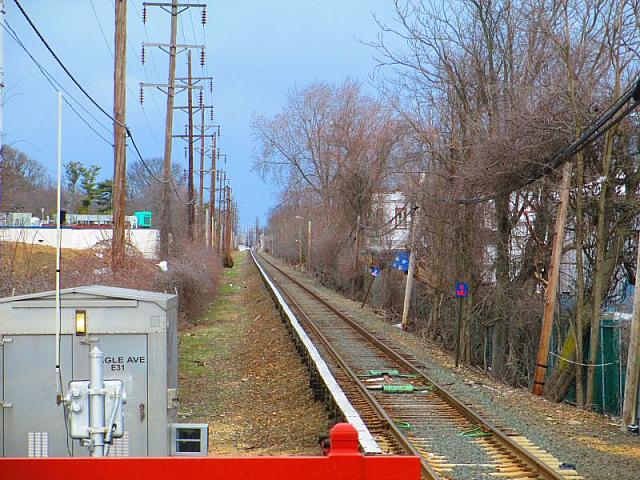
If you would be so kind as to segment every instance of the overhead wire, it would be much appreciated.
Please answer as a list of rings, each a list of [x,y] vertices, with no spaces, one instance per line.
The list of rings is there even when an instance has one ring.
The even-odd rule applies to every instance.
[[[97,24],[106,47],[113,59],[115,59],[114,53],[109,42],[108,41],[98,14],[94,5],[93,0],[89,0]],[[150,133],[157,143],[158,140],[152,127],[143,104],[139,104],[141,108],[144,117]],[[132,97],[136,98],[136,93],[127,80],[126,85],[127,90]],[[136,50],[131,42],[130,38],[127,35],[127,42],[132,50]],[[113,1],[111,3],[115,10],[115,5]],[[146,69],[145,71],[145,78],[146,76]],[[143,68],[144,70],[144,63]]]
[[[23,16],[27,21],[36,34],[52,56],[67,75],[77,87],[89,100],[93,105],[116,124],[124,128],[127,126],[118,121],[99,104],[86,90],[69,70],[52,48],[24,9],[19,0],[13,0]]]
[[[138,9],[134,1],[132,4],[138,20],[142,23],[145,33],[146,40],[149,41],[148,30]],[[153,50],[150,50],[149,56],[157,77],[161,77],[154,56]],[[151,99],[158,116],[162,118],[163,116],[155,96],[151,94]],[[148,81],[149,75],[147,71],[146,63],[142,64],[145,80]],[[149,125],[151,129],[150,123],[144,109],[144,105],[141,104],[143,114]],[[136,51],[136,47],[132,44],[130,39],[126,38],[132,51]],[[159,142],[154,132],[151,134],[156,142]],[[135,96],[135,91],[132,95]]]
[[[632,111],[640,105],[640,79],[637,79],[630,84],[620,97],[612,103],[608,109],[598,118],[576,139],[553,156],[551,160],[541,168],[541,170],[512,189],[514,191],[525,187],[541,178],[560,167],[574,155],[578,153],[588,145],[600,138],[621,121]],[[462,205],[481,203],[495,199],[497,195],[492,194],[470,199],[460,199],[455,202]],[[633,97],[634,101],[620,114],[616,116]]]
[[[52,48],[24,9],[19,0],[13,0],[23,16],[27,21],[40,40],[59,65],[76,86],[90,101],[97,109],[110,119],[117,125],[125,129],[126,133],[130,140],[134,150],[143,165],[153,179],[160,183],[166,184],[170,182],[178,199],[187,206],[194,202],[185,202],[180,195],[170,172],[168,179],[159,179],[153,172],[145,161],[129,127],[116,119],[103,108],[86,90],[69,70]],[[29,54],[30,58],[35,61],[35,58]],[[112,146],[114,145],[107,141]]]
[[[107,144],[113,146],[112,142],[105,137],[92,126],[84,116],[80,114],[67,98],[67,96],[77,102],[77,100],[65,90],[45,68],[35,58],[20,39],[12,28],[6,20],[1,25],[5,31],[25,52],[30,59],[40,71],[43,76],[55,91],[64,91],[68,95],[62,97],[63,101],[90,130]],[[98,123],[100,122],[87,111],[87,115],[91,115]],[[83,108],[81,104],[77,103]]]
[[[110,54],[113,59],[114,57],[115,59],[113,50],[106,37],[105,33],[94,5],[93,0],[89,0],[91,7],[92,10],[100,31],[101,35]]]
[[[90,0],[91,7],[93,11],[95,19],[97,23],[106,47],[113,59],[115,59],[114,53],[108,41],[103,27],[92,0]],[[143,104],[139,104],[144,118],[150,133],[155,141],[159,142],[153,129]],[[136,97],[137,93],[131,86],[127,80],[126,84],[127,92],[134,98]],[[127,35],[127,42],[132,50],[136,51],[136,49],[131,42],[131,39]],[[147,80],[146,70],[143,63],[143,68],[145,75],[145,80]],[[114,0],[111,3],[115,10]],[[159,109],[158,112],[160,114]]]
[[[25,51],[32,61],[39,68],[43,74],[48,76],[57,86],[62,91],[77,104],[78,107],[80,108],[97,123],[109,134],[112,130],[103,123],[78,100],[58,81],[57,81],[53,75],[48,72],[40,62],[38,62],[34,55],[30,53],[24,42],[21,41],[17,33],[10,24],[6,18],[4,20],[4,25],[5,31],[10,30],[9,34],[16,43]]]

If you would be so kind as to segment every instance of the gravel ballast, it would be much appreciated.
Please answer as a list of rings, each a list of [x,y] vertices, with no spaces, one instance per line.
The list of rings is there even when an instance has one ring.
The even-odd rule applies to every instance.
[[[600,480],[607,479],[640,480],[640,438],[620,431],[618,420],[591,412],[580,410],[566,404],[558,404],[533,395],[525,389],[511,387],[496,381],[475,368],[463,366],[455,370],[452,356],[424,338],[402,331],[368,308],[361,309],[359,303],[349,300],[332,290],[321,286],[315,281],[276,259],[269,257],[276,263],[335,306],[365,326],[371,331],[394,342],[402,350],[414,356],[426,365],[428,376],[485,416],[501,426],[524,436],[563,462],[575,465],[578,473],[586,479]]]

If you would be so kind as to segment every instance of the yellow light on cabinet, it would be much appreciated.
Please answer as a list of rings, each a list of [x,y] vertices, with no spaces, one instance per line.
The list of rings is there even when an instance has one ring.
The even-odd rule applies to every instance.
[[[87,319],[86,310],[76,310],[75,315],[75,327],[76,335],[82,336],[86,334],[87,326]]]

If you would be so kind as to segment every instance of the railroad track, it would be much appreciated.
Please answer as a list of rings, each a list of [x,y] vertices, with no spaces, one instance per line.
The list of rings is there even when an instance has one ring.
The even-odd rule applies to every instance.
[[[253,256],[283,295],[327,362],[336,380],[360,415],[384,453],[407,453],[421,458],[423,477],[430,479],[473,480],[483,478],[527,478],[553,480],[581,478],[574,469],[563,470],[558,460],[523,437],[498,426],[459,400],[427,376],[424,365],[408,354],[398,351],[385,339],[379,338],[266,258]]]

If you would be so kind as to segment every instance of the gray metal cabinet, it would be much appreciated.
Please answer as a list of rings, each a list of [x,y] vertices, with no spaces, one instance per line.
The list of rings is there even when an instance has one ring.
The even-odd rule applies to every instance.
[[[62,384],[65,391],[70,380],[85,380],[89,378],[88,352],[96,343],[104,353],[104,379],[120,379],[124,381],[127,398],[125,413],[125,434],[111,446],[109,456],[169,456],[170,424],[175,421],[177,390],[177,296],[101,286],[89,286],[62,290],[61,362]],[[88,456],[87,449],[67,437],[63,408],[56,404],[55,359],[55,295],[53,291],[0,299],[0,402],[0,454],[5,457],[50,456]],[[87,332],[81,336],[75,329],[75,320],[78,309],[86,313]]]
[[[31,338],[23,335],[5,336],[2,350],[3,388],[3,399],[5,403],[3,424],[4,457],[31,457],[68,456],[67,448],[71,449],[71,439],[67,442],[66,438],[64,412],[56,403],[55,360],[55,344],[53,335],[44,335]],[[62,379],[65,383],[70,380],[71,366],[71,337],[66,335],[61,338],[61,366]]]

